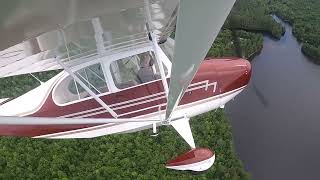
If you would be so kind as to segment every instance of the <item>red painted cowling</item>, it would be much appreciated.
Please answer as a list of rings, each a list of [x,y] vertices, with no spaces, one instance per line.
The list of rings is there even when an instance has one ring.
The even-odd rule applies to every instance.
[[[170,169],[181,170],[204,171],[208,169],[213,165],[215,158],[215,154],[210,149],[206,148],[195,148],[179,156],[174,159],[170,160],[167,162],[166,167]]]

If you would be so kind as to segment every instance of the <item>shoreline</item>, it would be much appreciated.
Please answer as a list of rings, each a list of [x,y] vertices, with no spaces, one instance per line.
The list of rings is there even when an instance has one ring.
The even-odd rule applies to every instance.
[[[289,18],[282,14],[282,12],[278,11],[272,11],[272,14],[276,16],[278,18],[283,22],[286,23],[291,26],[292,30],[292,34],[297,40],[301,45],[301,50],[300,48],[301,53],[305,55],[309,61],[317,65],[320,65],[320,47],[316,47],[316,46],[307,42],[301,39],[304,37],[301,37],[295,32],[294,27],[294,20]]]

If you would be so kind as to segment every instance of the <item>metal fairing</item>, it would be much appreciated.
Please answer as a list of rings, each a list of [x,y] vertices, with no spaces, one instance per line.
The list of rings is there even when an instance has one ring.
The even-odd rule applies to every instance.
[[[183,116],[186,115],[190,117],[215,109],[226,103],[243,90],[249,81],[251,72],[250,65],[246,60],[229,58],[231,59],[220,59],[216,60],[208,59],[201,64],[200,68],[181,101],[173,117]],[[164,115],[166,106],[166,97],[160,80],[126,89],[121,91],[100,96],[101,99],[109,104],[112,109],[119,115],[119,118],[132,118],[141,117],[146,118],[155,117],[159,117],[159,114]],[[113,124],[115,123],[103,124],[63,125],[0,125],[0,135],[52,138],[84,138],[93,137],[116,133],[122,133],[131,132],[151,127],[152,122],[130,122],[132,123]],[[42,105],[36,112],[26,115],[32,117],[65,117],[70,118],[74,117],[87,118],[111,118],[113,117],[92,98],[71,104],[65,105],[57,105],[52,98],[52,92],[55,87],[52,87],[49,94]],[[54,86],[58,86],[57,82]]]

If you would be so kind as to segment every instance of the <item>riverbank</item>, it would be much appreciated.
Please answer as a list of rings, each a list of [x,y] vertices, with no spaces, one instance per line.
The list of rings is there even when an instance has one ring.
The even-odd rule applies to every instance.
[[[320,6],[320,1],[308,0],[293,0],[289,1],[285,0],[273,0],[270,4],[270,10],[275,14],[286,22],[293,26],[293,33],[296,38],[302,43],[301,50],[304,54],[310,58],[315,64],[320,64],[320,10],[319,12]]]
[[[87,140],[51,140],[20,138],[0,138],[0,177],[4,179],[20,178],[22,179],[39,177],[40,179],[47,178],[79,178],[90,179],[107,178],[121,179],[125,178],[132,179],[221,179],[249,179],[249,175],[245,170],[234,149],[230,124],[222,109],[215,112],[211,112],[195,118],[192,122],[192,127],[197,145],[203,147],[208,147],[216,151],[217,158],[214,166],[205,173],[195,176],[187,172],[168,171],[163,165],[165,161],[188,149],[187,145],[171,128],[163,127],[159,136],[155,138],[150,137],[150,130],[131,134],[108,136]],[[240,21],[238,29],[235,27],[228,29],[228,21],[224,30],[222,30],[208,54],[210,56],[237,56],[235,49],[235,42],[232,36],[232,30],[238,35],[242,55],[247,58],[252,58],[261,51],[263,44],[263,33],[255,33],[246,31],[255,31],[262,27],[262,32],[268,32],[278,38],[281,31],[278,24],[270,20],[263,0],[240,0],[235,12],[242,14],[231,21],[235,22],[238,17]],[[31,76],[27,75],[2,79],[0,82],[1,91],[0,96],[7,97],[15,97],[21,95],[23,91],[31,89],[38,84]],[[49,77],[44,73],[40,79],[45,79]],[[264,8],[255,11],[255,8]]]
[[[253,58],[255,54],[259,54],[259,53],[263,47],[263,35],[260,33],[254,33],[243,31],[233,31],[229,29],[225,29],[221,31],[220,32],[214,43],[210,49],[207,55],[207,57],[232,57],[230,56],[239,57],[243,57],[249,60]]]
[[[320,47],[318,48],[307,43],[303,43],[301,49],[302,53],[307,56],[310,60],[316,64],[320,65]]]
[[[286,33],[280,40],[276,40],[268,36],[264,36],[264,44],[261,53],[252,60],[252,78],[247,88],[238,96],[227,104],[225,109],[232,125],[234,142],[239,157],[243,162],[246,168],[252,176],[252,179],[271,179],[277,180],[288,179],[292,180],[309,179],[318,179],[319,175],[318,164],[320,157],[316,155],[320,150],[320,145],[317,138],[320,136],[320,126],[318,108],[320,105],[320,96],[315,96],[316,92],[320,91],[320,83],[314,83],[319,81],[320,74],[320,70],[319,66],[309,62],[307,58],[300,51],[301,45],[293,35],[291,26],[278,19],[286,29]]]
[[[207,147],[215,151],[216,155],[216,161],[212,168],[202,174],[194,175],[189,172],[183,172],[166,169],[164,165],[166,161],[190,149],[181,137],[171,127],[161,127],[159,136],[155,137],[151,137],[151,130],[146,130],[136,133],[106,136],[92,139],[71,139],[57,140],[5,137],[0,137],[0,179],[106,179],[214,179],[250,179],[250,175],[245,170],[234,149],[230,123],[223,110],[217,110],[192,118],[191,125],[197,147]],[[40,84],[28,74],[19,76],[0,79],[0,97],[17,97]],[[231,31],[226,30],[222,32],[218,39],[219,44],[216,46],[216,53],[226,54],[229,53],[234,54]],[[54,75],[57,72],[44,72],[35,74],[40,80],[45,81]],[[257,35],[244,32],[242,42],[249,45]]]
[[[215,41],[208,54],[208,56],[220,57],[227,56],[232,56],[243,57],[251,61],[255,56],[259,55],[263,47],[263,35],[267,34],[271,37],[278,40],[284,35],[285,31],[284,27],[273,19],[270,15],[269,3],[264,0],[238,0],[235,5],[225,23],[224,28],[220,33]]]
[[[281,38],[285,31],[283,27],[278,23],[276,22],[269,16],[270,12],[269,7],[269,3],[265,0],[240,0],[237,1],[226,22],[226,27],[232,30],[243,30],[248,32],[268,34],[273,37],[277,39]]]

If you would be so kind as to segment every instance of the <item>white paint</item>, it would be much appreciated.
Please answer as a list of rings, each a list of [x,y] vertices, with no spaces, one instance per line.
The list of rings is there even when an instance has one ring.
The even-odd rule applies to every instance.
[[[149,51],[153,51],[152,46],[147,46],[149,47],[138,48],[134,50],[119,54],[116,54],[99,58],[97,59],[90,59],[90,61],[86,63],[82,63],[82,64],[78,66],[72,67],[72,72],[76,71],[94,64],[101,63],[101,66],[103,70],[106,80],[106,82],[108,86],[109,92],[107,92],[97,95],[99,97],[112,93],[114,93],[130,89],[136,87],[145,85],[146,83],[139,84],[137,85],[122,89],[118,89],[115,85],[113,81],[113,78],[111,73],[110,70],[111,63],[120,59],[131,56],[136,54],[140,54]],[[60,83],[62,83],[67,77],[68,79],[68,73],[65,73],[63,77],[59,80],[58,85],[54,87],[53,92],[53,100],[57,105],[61,106],[65,106],[91,99],[93,97],[89,97],[80,99],[65,103],[59,103],[59,102],[54,94],[59,93],[56,88],[58,88]],[[168,70],[167,78],[170,77],[171,70],[171,66],[172,66],[171,62],[167,57],[159,46],[156,46],[158,53],[160,59],[167,68]],[[148,84],[154,82],[155,82],[160,80],[156,80],[148,82]]]
[[[2,98],[4,99],[0,99],[0,104],[8,100],[10,98]]]
[[[199,172],[204,171],[210,168],[214,163],[215,159],[215,155],[214,154],[211,158],[207,159],[206,160],[191,164],[176,166],[166,166],[166,168],[177,170],[188,170],[195,171]]]
[[[194,140],[190,126],[189,122],[189,118],[184,118],[174,121],[172,121],[171,124],[174,128],[180,135],[189,145],[193,150],[196,147],[195,144]]]
[[[148,0],[144,0],[145,8],[145,16],[147,21],[146,26],[146,28],[148,32],[151,37],[153,48],[155,56],[156,62],[157,60],[157,64],[159,67],[159,69],[163,86],[166,96],[167,98],[168,96],[168,86],[164,69],[162,62],[160,58],[159,52],[158,43],[154,34],[152,30],[151,28],[150,30],[149,24],[150,26],[152,22],[151,18],[151,14],[149,6],[149,2]]]
[[[156,45],[156,48],[158,52],[159,58],[164,64],[167,68],[168,72],[166,77],[170,77],[171,73],[172,64],[168,57],[166,55],[160,47],[159,45]]]
[[[147,126],[152,124],[152,122],[134,122],[132,123],[125,123],[118,125],[107,127],[109,126],[107,125],[104,126],[108,126],[106,127],[98,129],[95,129],[95,127],[92,127],[93,130],[83,132],[83,129],[74,131],[70,131],[73,133],[68,132],[58,133],[48,136],[46,135],[42,136],[38,136],[34,138],[42,138],[59,139],[63,139],[82,138],[92,138],[101,136],[108,135],[125,132],[126,131],[130,131],[134,128],[131,127],[135,127],[137,129],[142,127]],[[75,135],[74,133],[75,131]]]
[[[159,93],[157,93],[126,101],[120,102],[121,103],[110,104],[110,107],[114,109],[112,110],[117,110],[142,104],[154,101],[161,99],[166,99],[164,91]],[[80,118],[89,117],[95,115],[106,113],[107,111],[103,110],[105,109],[101,107],[97,108],[70,114],[62,116],[60,117],[82,117]],[[204,88],[206,90],[211,86],[213,86],[213,94],[216,90],[217,84],[217,82],[210,83],[208,82],[210,81],[207,80],[203,81],[191,84],[190,85],[186,92],[202,89]],[[150,109],[155,107],[167,105],[165,104],[160,104],[154,106],[148,107],[122,114],[117,115],[119,116],[119,117],[130,114]],[[124,105],[125,106],[120,106],[120,105]],[[93,111],[97,111],[98,112],[93,112]],[[90,99],[92,98],[91,96]],[[92,112],[94,113],[89,113]]]
[[[217,88],[217,82],[215,82],[209,83],[209,80],[204,80],[206,81],[201,81],[196,83],[190,84],[187,90],[186,91],[186,92],[190,92],[191,91],[200,89],[205,88],[206,91],[210,86],[213,86],[214,90],[213,88],[213,93],[215,93]],[[202,86],[199,86],[200,85]]]
[[[8,102],[1,106],[0,107],[0,116],[25,116],[31,114],[35,112],[42,106],[44,102],[47,98],[57,80],[60,78],[61,74],[58,74],[58,75],[46,82],[36,88],[17,98]]]
[[[68,131],[59,133],[50,134],[34,137],[37,138],[52,138],[56,139],[71,138],[89,138],[107,135],[118,133],[126,133],[138,131],[145,129],[152,128],[153,122],[129,122],[127,123],[117,124],[110,127],[108,124],[77,130]],[[184,105],[178,106],[174,113],[172,117],[173,119],[187,116],[188,117],[193,117],[200,114],[216,109],[220,107],[220,102],[224,103],[224,104],[231,100],[243,90],[245,86],[234,90],[223,94],[206,99],[198,101]],[[165,117],[165,111],[160,111],[150,114],[137,117],[135,118],[140,119],[160,119]],[[156,124],[160,126],[160,123]]]
[[[2,98],[4,99],[0,99],[0,105],[1,106],[2,105],[1,102],[2,103],[8,100],[10,98]]]
[[[146,119],[126,118],[117,119],[113,118],[62,118],[42,117],[24,117],[4,116],[0,116],[0,124],[3,125],[75,125],[92,124],[90,125],[98,124],[102,124],[111,123],[118,124],[132,122],[160,122],[160,120],[158,119]]]
[[[152,126],[153,130],[153,134],[156,134],[157,132],[157,124],[155,123],[151,124],[154,126]]]
[[[66,66],[63,64],[59,58],[56,58],[57,62],[61,65],[68,74],[81,86],[103,107],[115,118],[117,118],[117,114],[103,101],[101,100],[99,96],[98,96],[84,83]],[[68,52],[67,45],[66,47],[66,48]]]

